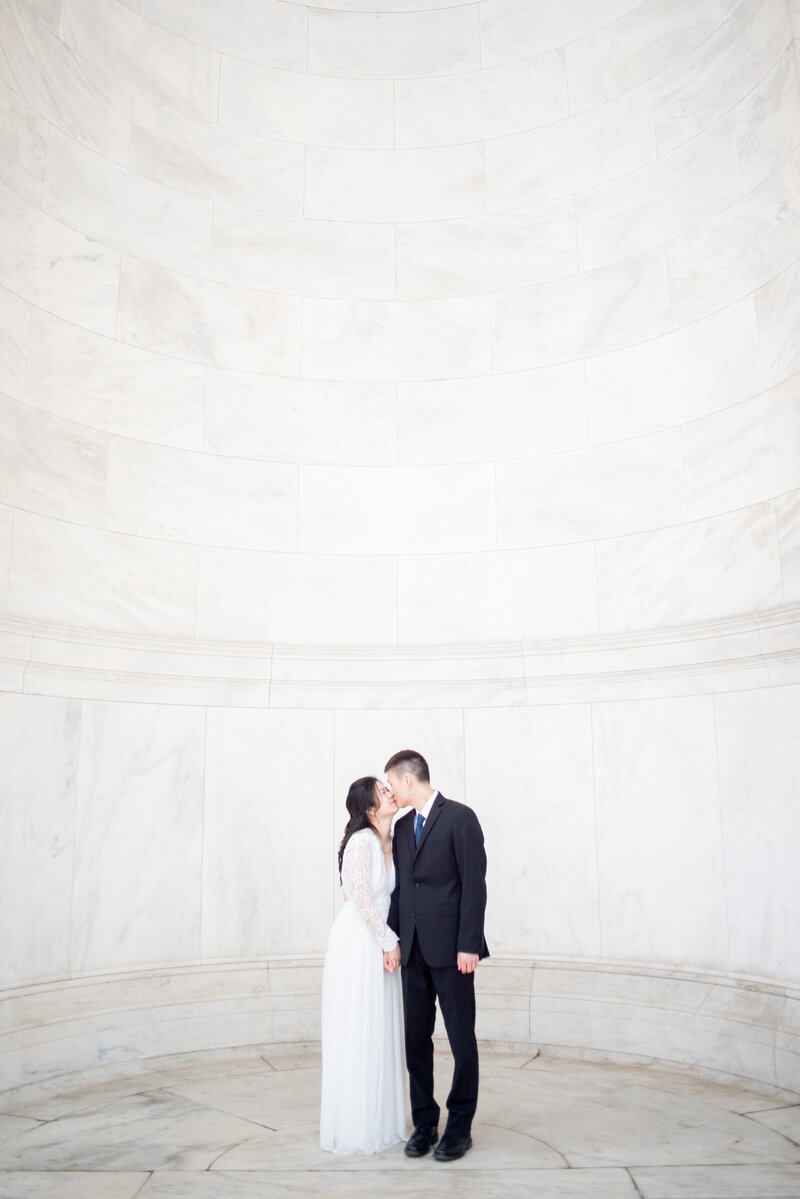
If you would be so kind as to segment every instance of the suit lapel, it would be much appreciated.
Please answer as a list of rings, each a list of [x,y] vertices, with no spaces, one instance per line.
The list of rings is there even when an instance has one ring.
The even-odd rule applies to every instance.
[[[441,794],[438,794],[430,813],[424,824],[419,843],[415,848],[415,856],[420,852],[428,836],[430,830],[440,815],[443,806],[444,800]],[[413,829],[412,831],[412,844],[413,842]]]

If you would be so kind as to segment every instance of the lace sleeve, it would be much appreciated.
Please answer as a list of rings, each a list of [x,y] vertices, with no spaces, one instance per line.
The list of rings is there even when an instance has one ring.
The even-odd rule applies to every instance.
[[[346,875],[345,884],[347,897],[356,907],[367,925],[384,951],[392,950],[398,942],[398,938],[381,917],[372,900],[371,887],[371,876],[373,856],[373,848],[368,838],[357,834],[350,839],[345,851],[343,875]]]

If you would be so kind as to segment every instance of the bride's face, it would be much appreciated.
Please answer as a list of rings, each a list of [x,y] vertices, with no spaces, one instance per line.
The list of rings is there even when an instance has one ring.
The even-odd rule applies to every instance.
[[[371,817],[380,818],[387,816],[393,816],[398,810],[398,805],[392,793],[391,789],[381,782],[377,782],[375,789],[375,805],[370,814]]]

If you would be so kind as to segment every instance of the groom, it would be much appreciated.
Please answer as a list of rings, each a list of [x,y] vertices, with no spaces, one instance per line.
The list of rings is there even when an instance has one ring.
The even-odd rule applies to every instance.
[[[413,809],[396,822],[393,846],[396,880],[387,922],[399,935],[400,945],[384,955],[384,967],[391,972],[402,963],[406,1055],[414,1130],[404,1150],[409,1157],[422,1157],[437,1143],[440,1109],[434,1097],[433,1040],[435,1005],[438,999],[454,1060],[453,1083],[447,1100],[448,1118],[445,1131],[433,1155],[437,1160],[457,1160],[472,1146],[471,1127],[477,1104],[479,1068],[475,1026],[474,973],[480,958],[489,956],[483,931],[486,900],[486,858],[482,833],[476,814],[465,805],[446,799],[431,787],[428,764],[418,752],[406,749],[391,756],[384,769],[398,805]]]

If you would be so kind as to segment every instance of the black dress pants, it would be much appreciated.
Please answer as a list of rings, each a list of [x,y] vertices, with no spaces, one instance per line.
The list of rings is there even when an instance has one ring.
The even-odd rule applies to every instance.
[[[434,1097],[433,1034],[437,997],[454,1060],[454,1074],[447,1102],[448,1115],[447,1130],[459,1138],[468,1136],[477,1105],[479,1074],[478,1048],[475,1033],[475,1007],[474,974],[461,974],[456,966],[432,967],[426,962],[415,934],[407,964],[402,967],[406,1062],[409,1075],[413,1126],[434,1126],[438,1124],[440,1109]]]

